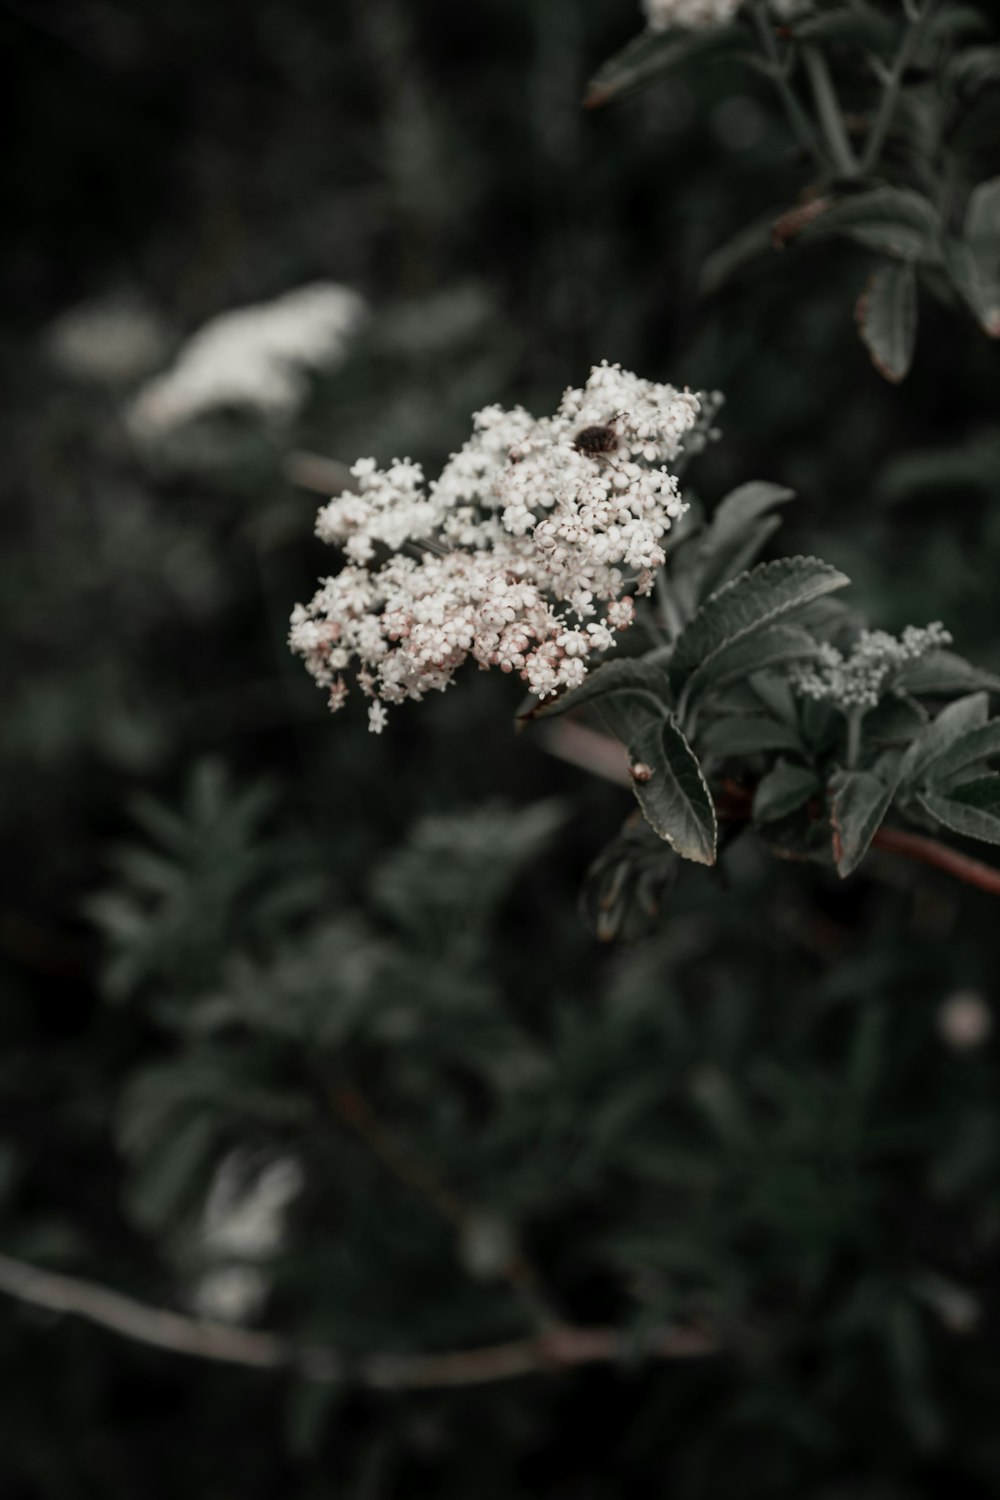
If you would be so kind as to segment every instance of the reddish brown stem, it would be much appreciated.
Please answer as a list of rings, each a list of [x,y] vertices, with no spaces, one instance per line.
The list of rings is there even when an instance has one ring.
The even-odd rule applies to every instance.
[[[882,827],[874,836],[873,845],[885,850],[938,869],[966,883],[994,895],[1000,895],[1000,870],[959,852],[928,837],[897,829]]]

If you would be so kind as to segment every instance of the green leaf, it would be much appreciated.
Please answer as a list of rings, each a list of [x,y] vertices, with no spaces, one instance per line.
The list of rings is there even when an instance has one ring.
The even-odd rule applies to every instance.
[[[770,511],[794,498],[794,490],[764,481],[754,481],[742,485],[725,497],[719,505],[706,532],[699,551],[702,571],[699,586],[700,597],[707,597],[726,581],[748,566],[779,522],[769,517],[762,532],[760,524]],[[747,543],[753,544],[752,553],[747,557]]]
[[[940,222],[936,211],[930,201],[912,190],[886,187],[838,199],[805,226],[797,237],[803,240],[835,235],[852,239],[872,249],[910,261],[935,263],[940,260],[939,240]]]
[[[897,44],[901,28],[897,22],[865,6],[843,8],[809,16],[793,23],[793,33],[795,41],[828,44],[841,44],[884,55],[890,54]]]
[[[772,822],[786,816],[805,804],[820,788],[820,780],[814,770],[794,764],[784,759],[779,759],[775,766],[758,783],[753,800],[753,819],[756,824]]]
[[[856,305],[855,315],[861,337],[877,370],[890,382],[897,383],[908,373],[914,352],[917,323],[916,279],[912,263],[886,263],[874,272]]]
[[[817,643],[807,632],[795,626],[776,625],[739,639],[724,647],[706,663],[694,671],[687,684],[687,700],[689,707],[754,673],[816,655]]]
[[[980,690],[1000,694],[1000,677],[975,666],[953,652],[941,650],[930,654],[919,661],[904,666],[897,679],[899,684],[915,695],[946,696]]]
[[[935,759],[928,769],[928,780],[936,786],[942,786],[981,762],[1000,755],[1000,719],[994,719],[971,730],[949,745],[947,749]]]
[[[840,877],[845,878],[853,872],[866,853],[892,801],[896,785],[895,780],[886,782],[872,771],[842,771],[836,776],[831,785],[832,794],[831,817],[835,863]]]
[[[717,829],[714,805],[698,761],[676,723],[670,718],[649,724],[635,736],[629,746],[633,790],[648,823],[682,858],[709,865],[715,862]]]
[[[1000,775],[987,775],[946,793],[928,790],[917,798],[926,812],[950,829],[965,836],[1000,845]]]
[[[881,700],[875,708],[867,712],[864,719],[864,734],[866,741],[882,746],[906,747],[926,726],[930,717],[924,707],[911,698],[891,694]]]
[[[516,721],[519,726],[543,718],[552,717],[584,706],[609,694],[642,691],[661,701],[665,712],[670,696],[669,682],[664,670],[643,658],[615,658],[593,668],[579,687],[564,692],[553,698],[540,701],[534,698],[527,698],[518,713]]]
[[[722,757],[732,757],[774,750],[801,750],[801,741],[795,727],[777,720],[767,714],[728,716],[717,720],[705,728],[698,736],[703,751]]]
[[[913,740],[902,760],[900,774],[902,784],[909,786],[918,784],[935,761],[971,729],[978,727],[986,722],[989,710],[987,693],[977,692],[951,703]]]
[[[675,29],[659,32],[647,30],[636,37],[602,66],[588,84],[583,103],[585,108],[596,108],[648,84],[699,56],[733,49],[747,42],[747,32],[739,23],[696,30]]]
[[[964,238],[971,243],[978,240],[995,241],[1000,240],[1000,176],[979,183],[970,195],[964,223]]]
[[[946,269],[953,284],[987,335],[992,338],[1000,338],[1000,240],[959,241],[949,238],[944,247]]]
[[[763,628],[824,594],[844,586],[850,581],[835,568],[814,558],[791,557],[760,565],[725,585],[703,604],[678,637],[669,669],[674,686],[680,686],[693,671],[706,664],[718,653],[735,641]]]

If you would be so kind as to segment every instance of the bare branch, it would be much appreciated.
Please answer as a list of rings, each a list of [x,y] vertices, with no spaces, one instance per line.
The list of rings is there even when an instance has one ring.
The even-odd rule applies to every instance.
[[[19,1301],[52,1312],[77,1316],[139,1343],[191,1357],[265,1370],[288,1369],[313,1382],[342,1381],[382,1391],[470,1386],[594,1365],[617,1363],[628,1346],[615,1329],[560,1326],[532,1338],[472,1349],[423,1355],[382,1353],[354,1356],[324,1346],[300,1345],[274,1335],[195,1319],[142,1303],[94,1283],[47,1271],[0,1254],[0,1291]],[[718,1344],[706,1330],[694,1327],[662,1330],[649,1337],[637,1352],[658,1360],[697,1358],[720,1352]]]

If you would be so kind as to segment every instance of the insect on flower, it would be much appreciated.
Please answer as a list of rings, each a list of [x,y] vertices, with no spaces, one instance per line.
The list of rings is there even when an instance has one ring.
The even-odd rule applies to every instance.
[[[573,439],[573,447],[584,456],[599,459],[617,454],[621,447],[621,435],[616,424],[628,413],[620,411],[605,424],[592,424],[584,427],[578,431]]]

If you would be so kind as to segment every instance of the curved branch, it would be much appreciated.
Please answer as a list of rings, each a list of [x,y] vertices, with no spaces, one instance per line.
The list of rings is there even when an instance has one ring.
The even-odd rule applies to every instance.
[[[873,839],[874,846],[938,869],[966,883],[994,895],[1000,895],[1000,870],[928,837],[893,828],[883,827],[878,830]]]
[[[357,1356],[323,1346],[301,1345],[268,1333],[199,1320],[140,1302],[97,1284],[40,1269],[0,1253],[0,1291],[21,1302],[53,1312],[77,1316],[131,1340],[176,1354],[259,1369],[292,1371],[317,1383],[342,1381],[379,1390],[424,1389],[469,1386],[593,1365],[617,1363],[629,1346],[615,1329],[560,1326],[530,1338],[467,1350],[422,1354],[375,1353]],[[663,1329],[645,1341],[640,1352],[659,1360],[700,1357],[720,1352],[716,1340],[702,1328]]]

